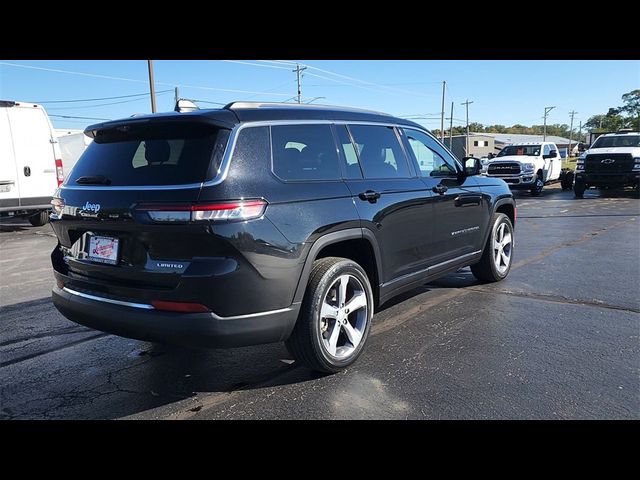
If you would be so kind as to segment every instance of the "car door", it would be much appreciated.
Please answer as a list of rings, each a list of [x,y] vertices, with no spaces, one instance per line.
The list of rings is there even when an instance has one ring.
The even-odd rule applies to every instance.
[[[7,108],[2,107],[0,110],[0,209],[7,209],[18,206],[20,197],[17,170],[13,150],[13,143],[11,137],[11,131],[7,112]]]
[[[335,128],[339,149],[344,161],[345,181],[350,190],[363,226],[371,231],[375,236],[381,253],[382,275],[380,282],[390,285],[400,277],[421,271],[426,268],[426,256],[430,248],[433,224],[430,217],[432,193],[426,187],[409,163],[395,127],[389,126],[352,124],[348,126],[339,124]]]
[[[56,164],[54,154],[53,138],[48,119],[44,111],[39,108],[17,106],[8,109],[13,145],[17,166],[21,205],[48,204],[57,186],[56,177]]]
[[[412,160],[416,165],[424,183],[434,194],[432,221],[433,226],[430,256],[430,266],[437,266],[441,265],[443,269],[448,267],[446,263],[482,250],[482,226],[488,223],[486,202],[475,178],[461,175],[460,168],[451,154],[431,136],[417,129],[405,128],[404,135]]]
[[[549,158],[549,172],[547,177],[547,181],[555,180],[560,177],[560,173],[562,166],[562,159],[559,153],[558,147],[554,144],[549,144],[549,155],[551,155]]]

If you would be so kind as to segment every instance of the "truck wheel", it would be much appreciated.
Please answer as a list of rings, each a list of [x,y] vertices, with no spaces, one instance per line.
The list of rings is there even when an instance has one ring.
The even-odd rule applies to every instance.
[[[486,244],[481,258],[479,262],[471,266],[471,270],[474,276],[478,279],[487,282],[496,282],[504,279],[508,274],[512,264],[514,240],[513,233],[513,227],[511,221],[507,215],[500,213],[494,213],[492,220],[492,224],[491,231]]]
[[[49,220],[49,211],[41,211],[29,217],[28,216],[28,220],[32,226],[37,227],[45,225]]]
[[[584,183],[580,182],[576,182],[574,185],[574,194],[575,198],[582,198],[584,197],[584,193],[586,189],[586,185]]]
[[[352,364],[358,357],[364,348],[370,329],[374,306],[373,294],[368,277],[360,265],[348,259],[336,257],[327,257],[314,262],[299,317],[292,333],[285,343],[288,350],[297,361],[316,371],[331,373],[337,372]]]
[[[532,196],[539,196],[543,190],[544,184],[543,180],[540,174],[536,174],[536,181],[534,186],[532,187],[530,191]]]

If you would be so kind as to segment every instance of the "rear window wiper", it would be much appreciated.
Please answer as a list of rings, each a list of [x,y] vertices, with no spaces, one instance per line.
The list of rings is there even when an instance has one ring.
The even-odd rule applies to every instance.
[[[82,176],[76,179],[76,183],[81,184],[107,185],[111,185],[111,180],[103,175],[89,175],[87,176]]]

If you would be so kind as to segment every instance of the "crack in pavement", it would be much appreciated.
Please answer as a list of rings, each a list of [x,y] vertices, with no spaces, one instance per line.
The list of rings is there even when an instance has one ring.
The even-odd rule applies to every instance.
[[[466,290],[486,294],[497,294],[510,295],[518,297],[563,304],[569,304],[608,309],[633,313],[640,313],[640,309],[620,306],[606,303],[597,300],[589,301],[566,297],[558,295],[538,293],[529,293],[521,291],[517,291],[492,289],[486,289],[474,287],[467,287]]]
[[[0,368],[2,368],[19,363],[40,356],[68,348],[82,343],[98,339],[104,337],[111,335],[107,333],[100,333],[95,335],[88,337],[75,341],[56,347],[44,350],[22,357],[4,362],[0,362]]]

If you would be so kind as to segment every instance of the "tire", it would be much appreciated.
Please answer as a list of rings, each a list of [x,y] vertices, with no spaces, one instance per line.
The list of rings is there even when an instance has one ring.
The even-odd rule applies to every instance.
[[[573,189],[575,198],[577,198],[581,199],[584,197],[584,193],[586,189],[586,185],[584,183],[580,182],[576,182]]]
[[[544,182],[543,179],[539,173],[536,176],[536,185],[531,188],[530,192],[532,196],[536,196],[536,197],[540,195],[542,191],[544,186]]]
[[[285,343],[288,350],[297,361],[313,370],[326,373],[335,373],[354,363],[363,350],[370,331],[374,305],[373,294],[368,277],[360,265],[348,259],[336,257],[327,257],[314,262],[302,305],[300,315],[292,333]],[[348,304],[357,297],[360,306],[350,312],[340,305]],[[346,293],[342,293],[342,282],[346,282]],[[327,316],[320,316],[323,311],[332,314]],[[358,339],[356,344],[352,339]]]
[[[32,226],[37,227],[42,226],[48,223],[49,221],[49,211],[44,210],[46,211],[41,211],[29,217],[28,220]]]
[[[574,172],[571,170],[567,169],[561,173],[561,185],[562,191],[571,190],[573,182],[574,176]]]
[[[474,276],[481,281],[490,282],[495,282],[503,280],[509,274],[512,263],[514,242],[513,227],[511,221],[507,215],[500,213],[495,213],[492,218],[491,231],[489,235],[481,258],[479,262],[471,266],[471,270]],[[506,240],[505,236],[508,232],[510,235],[510,240],[507,245],[506,241],[500,250],[496,250],[494,243],[499,237]],[[499,254],[500,264],[495,259]],[[508,244],[508,250],[504,249]],[[496,252],[504,252],[504,256],[500,253]]]

